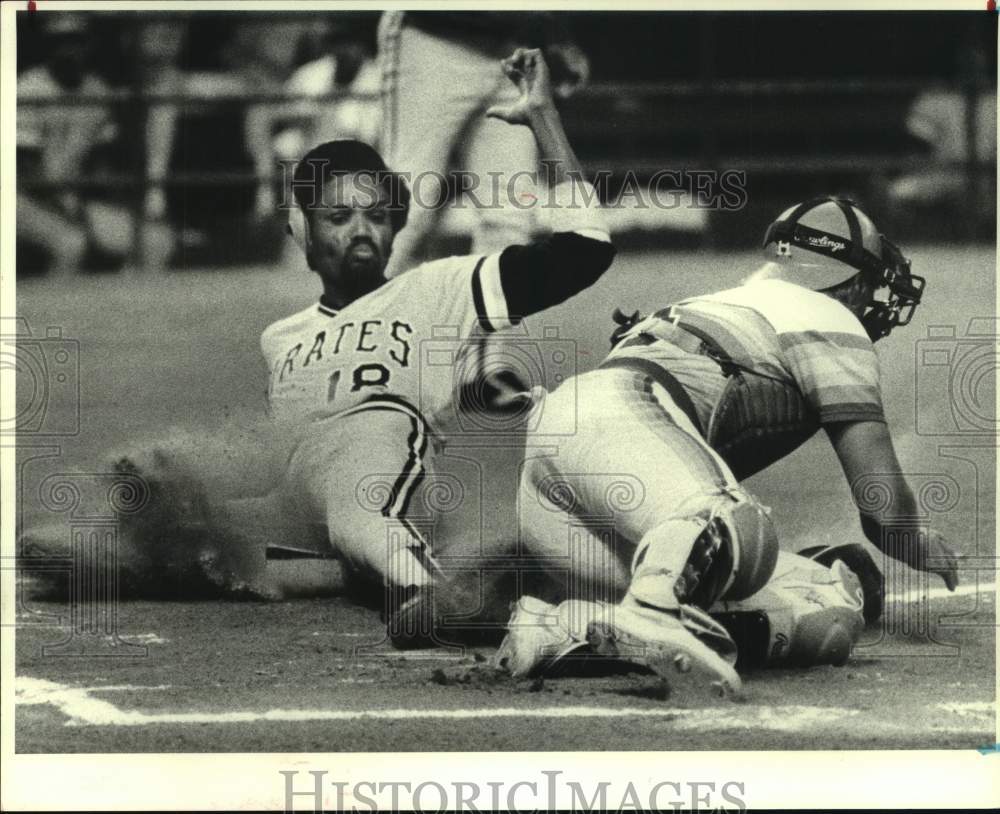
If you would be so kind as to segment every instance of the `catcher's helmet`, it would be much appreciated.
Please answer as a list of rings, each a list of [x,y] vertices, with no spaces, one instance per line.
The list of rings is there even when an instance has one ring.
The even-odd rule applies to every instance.
[[[844,283],[861,272],[875,289],[889,288],[886,300],[872,300],[861,321],[873,340],[887,335],[895,326],[907,324],[920,301],[925,281],[910,271],[910,263],[895,245],[881,235],[869,217],[851,200],[835,197],[819,197],[791,207],[767,228],[763,245],[768,262],[754,277],[758,279],[781,279],[815,290],[826,290]]]

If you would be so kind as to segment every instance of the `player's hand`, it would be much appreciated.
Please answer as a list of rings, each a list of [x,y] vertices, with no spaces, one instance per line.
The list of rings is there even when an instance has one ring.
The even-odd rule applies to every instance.
[[[949,591],[954,591],[959,584],[958,573],[960,558],[942,534],[934,530],[929,530],[911,543],[898,559],[904,562],[914,569],[934,574],[941,577]]]
[[[926,557],[924,563],[928,572],[936,574],[941,577],[949,591],[954,591],[959,582],[958,573],[960,556],[954,550],[941,533],[932,530],[928,532],[926,544]]]
[[[586,85],[590,76],[590,65],[587,56],[579,47],[572,43],[557,43],[548,47],[545,52],[552,77],[553,91],[556,98],[561,99],[567,99]]]
[[[520,93],[519,99],[511,105],[493,105],[486,112],[486,116],[496,118],[512,124],[529,124],[532,115],[552,105],[552,91],[548,67],[540,49],[517,48],[511,56],[501,61],[501,67],[506,76],[515,84]]]

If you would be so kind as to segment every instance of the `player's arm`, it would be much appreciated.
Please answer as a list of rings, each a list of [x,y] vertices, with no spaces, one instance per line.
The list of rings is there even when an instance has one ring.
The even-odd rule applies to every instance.
[[[852,487],[865,479],[865,484],[874,496],[870,510],[864,500],[859,507],[862,528],[867,538],[884,553],[914,568],[939,575],[951,591],[958,585],[958,558],[943,536],[920,522],[917,502],[901,471],[887,424],[882,421],[843,421],[824,425],[843,468],[844,473]]]
[[[595,190],[583,180],[581,168],[564,130],[553,100],[548,70],[540,50],[520,49],[502,63],[504,72],[520,89],[520,98],[511,105],[491,107],[486,114],[512,124],[528,126],[533,132],[551,190],[539,210],[548,218],[551,234],[527,244],[507,247],[496,259],[487,259],[497,265],[483,269],[483,291],[490,291],[491,280],[502,289],[505,317],[511,322],[562,302],[594,283],[612,263],[615,252],[601,214]]]

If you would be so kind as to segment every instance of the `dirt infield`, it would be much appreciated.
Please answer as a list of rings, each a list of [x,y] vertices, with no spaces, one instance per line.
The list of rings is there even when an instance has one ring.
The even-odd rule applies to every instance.
[[[491,673],[488,648],[402,657],[379,645],[379,616],[342,598],[289,601],[123,602],[117,608],[118,640],[94,641],[88,655],[59,655],[73,618],[65,604],[19,596],[17,615],[17,752],[545,750],[975,748],[995,740],[995,437],[984,430],[996,376],[981,365],[997,341],[970,319],[993,317],[993,250],[913,249],[914,270],[928,277],[928,295],[914,322],[879,345],[887,410],[901,460],[938,526],[969,558],[960,593],[945,597],[938,583],[895,584],[885,627],[870,631],[847,667],[749,674],[746,701],[699,709],[670,694],[656,678],[637,674],[514,683]],[[265,324],[309,303],[317,286],[306,271],[252,269],[123,281],[116,278],[73,279],[57,288],[43,280],[21,284],[17,309],[33,338],[65,342],[79,358],[79,388],[53,389],[42,420],[68,434],[23,436],[18,449],[21,524],[72,522],[66,511],[41,498],[46,480],[69,472],[104,473],[117,450],[138,448],[181,431],[214,434],[251,459],[239,482],[216,485],[235,494],[260,494],[274,478],[277,465],[263,430],[265,370],[256,341]],[[627,253],[601,283],[573,301],[531,320],[531,338],[569,342],[578,372],[593,367],[606,351],[612,307],[649,310],[685,295],[733,284],[753,268],[753,254]],[[748,484],[773,510],[784,546],[862,539],[848,491],[829,445],[820,437]],[[496,465],[482,469],[500,473],[476,506],[484,546],[504,535],[501,520],[512,488]],[[22,408],[38,396],[20,377],[18,394]],[[486,456],[508,457],[509,451],[492,449]]]
[[[42,649],[63,639],[63,633],[35,617],[20,617],[16,744],[19,752],[308,751],[462,751],[604,749],[608,750],[977,748],[994,741],[992,602],[988,602],[953,627],[935,626],[944,647],[906,637],[875,645],[876,631],[867,636],[868,647],[880,655],[867,657],[864,646],[846,667],[749,674],[746,702],[699,708],[669,695],[658,678],[646,675],[516,681],[493,675],[486,649],[405,658],[382,647],[377,655],[355,657],[355,647],[377,643],[378,616],[336,599],[277,603],[130,603],[121,609],[122,640],[145,648],[145,655],[100,658],[43,656]],[[933,602],[935,613],[969,611],[975,597]],[[52,606],[33,606],[36,612],[52,612]]]

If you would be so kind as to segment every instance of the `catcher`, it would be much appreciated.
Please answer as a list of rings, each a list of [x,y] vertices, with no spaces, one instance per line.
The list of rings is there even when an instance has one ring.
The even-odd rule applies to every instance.
[[[668,679],[717,692],[738,692],[741,681],[734,667],[739,645],[746,661],[789,664],[844,663],[863,626],[861,586],[834,549],[811,559],[780,552],[769,512],[739,482],[793,451],[823,427],[853,487],[873,478],[893,496],[882,514],[858,504],[866,537],[890,558],[939,575],[952,591],[957,583],[957,556],[940,534],[915,522],[915,499],[901,473],[884,415],[874,342],[909,322],[925,282],[855,203],[837,198],[818,198],[789,208],[768,229],[763,243],[768,261],[742,286],[678,302],[645,318],[618,315],[611,353],[597,369],[577,377],[574,386],[532,393],[540,416],[528,448],[558,444],[558,451],[527,459],[522,476],[520,519],[525,547],[563,576],[568,600],[556,607],[526,596],[515,607],[499,662],[516,674],[530,673],[581,649],[639,661]],[[613,533],[598,533],[593,518],[607,525],[611,474],[629,473],[633,491],[613,515]],[[575,413],[577,434],[553,441],[545,431]]]

